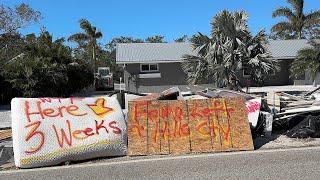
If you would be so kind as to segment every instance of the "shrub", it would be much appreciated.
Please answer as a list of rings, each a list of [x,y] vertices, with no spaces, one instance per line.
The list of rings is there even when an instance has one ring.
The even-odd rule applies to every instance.
[[[71,48],[64,45],[64,39],[59,39],[55,41],[52,41],[52,36],[47,32],[42,32],[39,37],[32,35],[27,36],[25,39],[25,46],[24,53],[12,59],[3,65],[3,75],[5,80],[10,83],[11,86],[19,92],[16,96],[20,94],[25,97],[42,97],[46,96],[55,97],[64,97],[81,90],[82,89],[91,85],[93,81],[93,76],[89,66],[83,61],[72,58],[71,53]]]

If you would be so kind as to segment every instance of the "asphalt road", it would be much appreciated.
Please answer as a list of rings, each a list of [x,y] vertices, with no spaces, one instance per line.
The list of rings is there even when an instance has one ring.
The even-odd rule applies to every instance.
[[[143,157],[138,159],[90,164],[74,165],[57,167],[53,167],[37,169],[8,171],[0,173],[0,179],[4,179],[8,180],[13,179],[43,179],[50,180],[65,179],[69,180],[76,179],[84,179],[88,180],[101,179],[189,179],[320,179],[320,147],[313,147],[311,148],[305,148],[278,150],[262,150],[246,152],[219,153],[215,154],[205,154],[181,156],[167,156],[151,158],[147,158]]]

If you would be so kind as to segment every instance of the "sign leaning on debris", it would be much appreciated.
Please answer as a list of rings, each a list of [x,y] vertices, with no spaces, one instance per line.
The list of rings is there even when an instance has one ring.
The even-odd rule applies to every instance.
[[[133,101],[129,102],[128,127],[128,155],[165,154],[182,154],[194,152],[208,152],[223,151],[246,150],[253,150],[253,144],[247,114],[246,106],[243,98],[228,98],[224,99],[209,99],[160,101],[156,100],[146,101]]]
[[[12,117],[12,122],[13,144],[15,164],[17,167],[26,168],[53,165],[67,161],[87,159],[97,157],[126,155],[127,148],[126,144],[127,132],[125,121],[118,101],[114,98],[107,98],[102,97],[98,98],[67,98],[63,99],[57,98],[14,98],[11,103]]]

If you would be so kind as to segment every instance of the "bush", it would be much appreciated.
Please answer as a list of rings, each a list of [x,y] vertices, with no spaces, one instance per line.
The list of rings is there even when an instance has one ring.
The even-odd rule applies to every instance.
[[[55,41],[52,41],[52,36],[47,32],[42,32],[38,38],[33,35],[30,35],[25,38],[25,44],[26,42],[24,53],[12,59],[3,65],[3,76],[6,81],[9,82],[13,89],[19,91],[14,95],[21,95],[25,97],[65,97],[82,89],[89,86],[93,83],[93,76],[90,69],[86,62],[74,59],[71,55],[71,48],[63,44],[64,39],[59,39]]]

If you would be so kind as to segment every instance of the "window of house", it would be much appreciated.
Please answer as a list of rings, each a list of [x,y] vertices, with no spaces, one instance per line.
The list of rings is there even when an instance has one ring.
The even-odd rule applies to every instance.
[[[271,76],[275,76],[276,74],[276,70],[271,70],[267,73]]]
[[[251,76],[249,72],[248,68],[243,68],[243,76],[246,77],[250,77]]]
[[[140,67],[140,71],[143,72],[158,72],[159,70],[158,64],[141,64]]]

